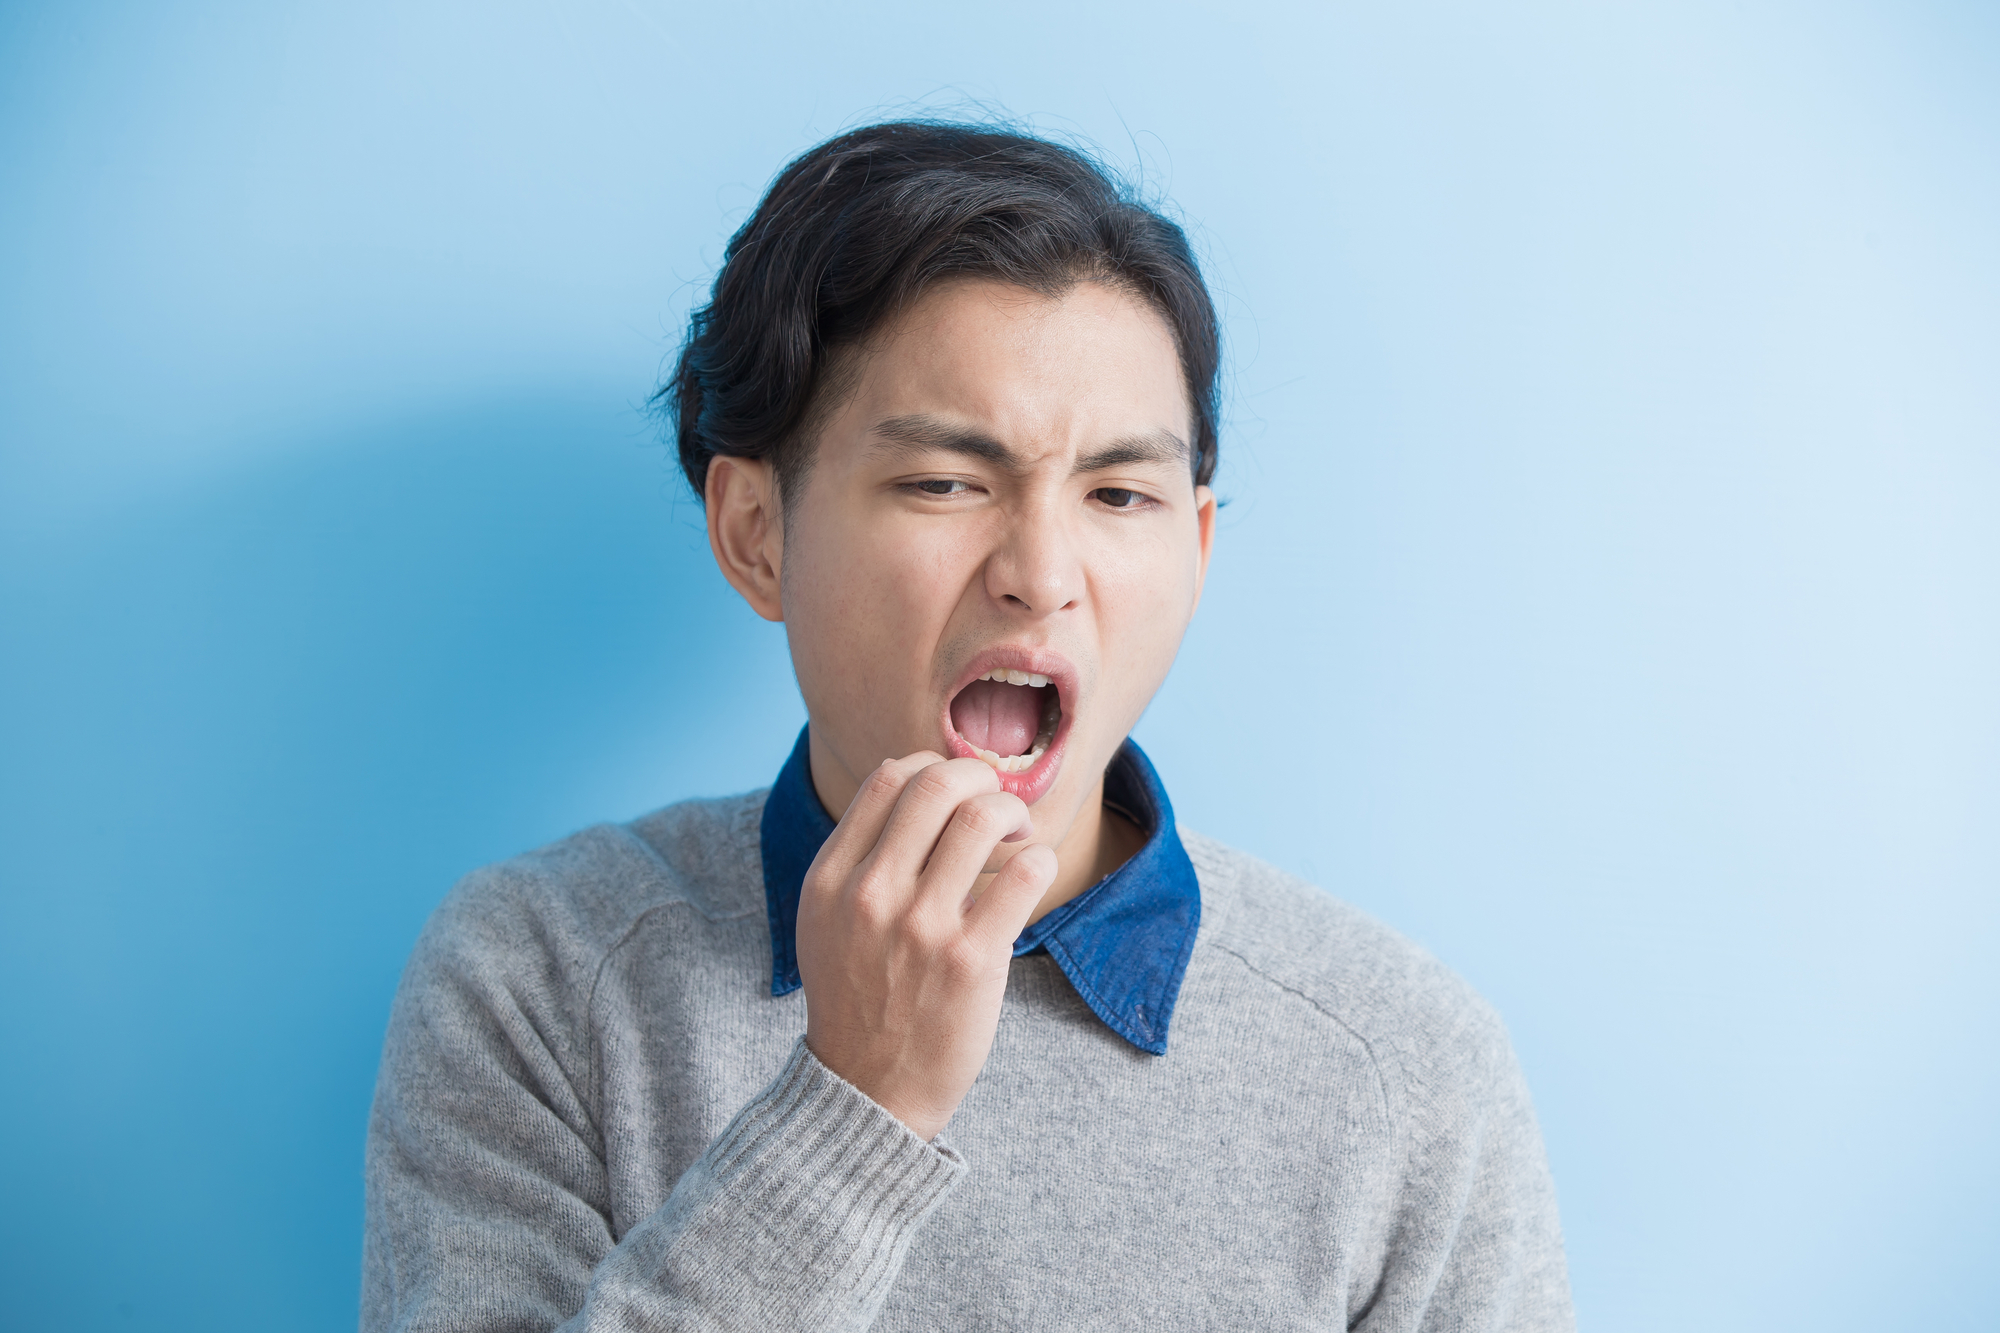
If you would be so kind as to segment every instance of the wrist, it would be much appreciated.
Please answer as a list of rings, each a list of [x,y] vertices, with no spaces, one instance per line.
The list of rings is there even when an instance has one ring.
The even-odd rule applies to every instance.
[[[873,1062],[857,1058],[816,1036],[809,1023],[804,1043],[817,1061],[928,1143],[946,1127],[960,1100],[953,1098],[949,1106],[941,1106],[937,1097],[918,1090],[924,1079],[913,1078],[893,1062],[878,1066]]]

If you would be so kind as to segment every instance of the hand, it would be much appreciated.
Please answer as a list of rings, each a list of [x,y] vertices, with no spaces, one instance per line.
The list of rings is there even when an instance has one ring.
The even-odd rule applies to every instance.
[[[1027,846],[1013,855],[975,898],[971,893],[1002,842],[1022,840],[1034,831],[1025,803],[1000,789],[997,774],[979,759],[945,760],[933,752],[887,761],[867,778],[805,877],[797,920],[797,956],[808,1007],[806,1043],[816,1057],[928,1141],[945,1126],[986,1061],[996,1029],[1015,939],[1057,872],[1057,857],[1047,846]]]

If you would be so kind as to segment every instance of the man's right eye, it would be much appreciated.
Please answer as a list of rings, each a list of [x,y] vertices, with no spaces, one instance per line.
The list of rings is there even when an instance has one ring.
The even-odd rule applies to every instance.
[[[934,495],[950,495],[966,488],[966,483],[953,479],[931,479],[915,483],[915,488],[924,493]]]

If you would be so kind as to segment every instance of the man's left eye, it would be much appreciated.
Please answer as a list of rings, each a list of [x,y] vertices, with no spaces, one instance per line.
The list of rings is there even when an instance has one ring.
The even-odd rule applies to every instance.
[[[1126,508],[1142,501],[1146,497],[1132,489],[1106,487],[1098,489],[1092,493],[1103,503],[1112,508]]]
[[[949,495],[966,488],[966,484],[962,481],[954,479],[930,479],[915,483],[916,489],[924,493],[934,495]]]

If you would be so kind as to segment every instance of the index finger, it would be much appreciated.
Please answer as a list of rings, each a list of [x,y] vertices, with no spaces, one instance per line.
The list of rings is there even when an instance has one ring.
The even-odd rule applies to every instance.
[[[874,850],[905,786],[914,775],[929,766],[942,761],[943,757],[931,751],[920,751],[902,758],[885,760],[863,782],[808,871],[809,880],[814,870],[824,870],[835,884],[843,882],[851,871]]]
[[[932,857],[942,837],[963,806],[978,797],[998,793],[999,783],[995,770],[977,759],[962,758],[930,764],[907,780],[873,852],[874,861],[898,878],[915,878]]]

